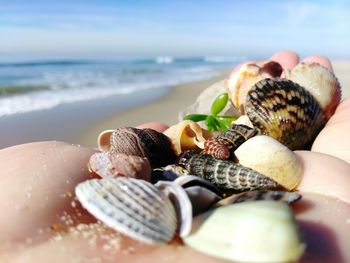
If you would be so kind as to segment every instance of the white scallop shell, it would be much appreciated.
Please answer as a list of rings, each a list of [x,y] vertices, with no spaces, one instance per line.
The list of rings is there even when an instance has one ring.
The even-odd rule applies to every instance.
[[[305,249],[305,245],[301,242],[298,230],[291,209],[284,203],[272,201],[254,201],[224,206],[207,212],[196,217],[192,229],[192,233],[184,239],[185,244],[201,252],[220,258],[237,262],[294,262],[298,260]]]
[[[122,178],[100,179],[96,179],[88,180],[77,185],[75,189],[76,195],[84,208],[101,221],[112,228],[134,239],[148,243],[153,244],[169,242],[173,237],[177,226],[175,210],[169,198],[155,186],[145,181],[131,178],[120,177]]]

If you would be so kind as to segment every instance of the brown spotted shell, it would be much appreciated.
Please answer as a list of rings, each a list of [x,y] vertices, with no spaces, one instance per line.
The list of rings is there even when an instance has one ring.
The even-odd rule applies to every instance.
[[[165,135],[152,129],[141,129],[130,127],[126,127],[122,128],[117,128],[111,134],[109,130],[107,134],[105,135],[109,137],[109,143],[108,148],[104,143],[104,150],[108,150],[113,153],[123,153],[127,155],[133,155],[148,158],[152,168],[164,166],[174,162],[176,156],[171,148],[171,144],[169,138]],[[105,136],[100,136],[100,140],[106,141]]]
[[[248,93],[247,100],[245,104],[245,111],[254,127],[258,129],[261,134],[269,135],[282,143],[292,150],[309,148],[314,139],[327,122],[320,105],[314,97],[308,91],[292,81],[281,79],[263,79],[254,85]]]
[[[151,180],[151,168],[149,162],[147,158],[131,155],[127,155],[122,153],[108,152],[99,152],[94,154],[90,157],[89,164],[89,169],[97,174],[103,178],[111,178],[121,176],[129,177],[149,181]]]

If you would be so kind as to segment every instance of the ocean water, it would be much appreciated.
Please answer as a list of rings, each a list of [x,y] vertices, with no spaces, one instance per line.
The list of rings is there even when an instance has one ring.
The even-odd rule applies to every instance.
[[[213,77],[220,71],[229,67],[233,67],[244,59],[242,58],[204,57],[188,58],[158,57],[149,59],[133,59],[109,61],[75,60],[55,60],[6,63],[0,63],[0,117],[5,116],[39,110],[50,109],[58,105],[96,99],[121,94],[130,94],[142,90],[150,90]]]

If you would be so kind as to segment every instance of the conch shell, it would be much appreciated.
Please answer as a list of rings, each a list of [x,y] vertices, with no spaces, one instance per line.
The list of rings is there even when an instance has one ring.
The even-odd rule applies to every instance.
[[[189,120],[185,120],[168,128],[164,133],[166,135],[170,138],[171,144],[174,151],[176,155],[180,155],[183,151],[188,150],[198,150],[204,148],[204,143],[207,139],[211,137],[211,133],[203,128],[195,122]]]

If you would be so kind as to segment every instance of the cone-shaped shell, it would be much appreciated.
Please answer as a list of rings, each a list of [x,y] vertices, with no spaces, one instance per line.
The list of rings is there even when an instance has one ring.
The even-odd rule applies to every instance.
[[[104,178],[111,178],[119,176],[123,176],[150,181],[151,177],[151,168],[149,162],[147,158],[119,153],[111,152],[101,152],[93,154],[90,158],[89,163],[89,169]]]
[[[186,150],[198,150],[204,148],[204,143],[207,139],[211,137],[211,133],[203,128],[195,122],[189,120],[185,120],[168,128],[165,132],[163,133],[169,137],[174,151],[177,156],[182,152]]]
[[[253,202],[247,202],[231,205],[221,207],[195,217],[191,235],[184,238],[185,244],[201,252],[220,258],[237,262],[294,262],[298,260],[304,251],[305,245],[301,242],[296,224],[292,212],[286,204],[280,202],[270,201],[257,201]]]
[[[100,179],[96,179],[88,180],[79,184],[75,189],[76,195],[83,207],[99,220],[114,229],[128,236],[137,240],[152,244],[163,243],[169,242],[173,237],[177,226],[175,210],[168,197],[155,186],[143,180],[121,177],[122,178]]]
[[[261,133],[268,135],[278,140],[292,150],[301,149],[308,149],[317,135],[324,126],[326,121],[321,108],[319,104],[311,94],[297,84],[289,80],[275,79],[264,79],[255,84],[248,93],[247,101],[245,105],[245,111],[255,128],[258,128]]]
[[[319,103],[323,110],[325,117],[327,120],[334,114],[335,110],[339,103],[341,99],[341,88],[339,83],[336,77],[331,71],[317,63],[302,63],[297,64],[290,73],[288,79],[292,80],[310,92],[316,99]]]
[[[235,155],[239,163],[244,166],[257,171],[272,179],[285,188],[291,191],[299,184],[302,178],[302,165],[295,153],[279,142],[271,137],[262,135],[251,138],[245,142],[235,151]]]
[[[259,81],[265,78],[271,78],[280,77],[283,70],[279,63],[271,61],[261,65],[253,63],[248,63],[241,66],[239,70],[235,72],[229,77],[227,86],[229,91],[230,97],[235,107],[244,115],[244,103],[245,105],[247,95],[252,86]]]
[[[171,144],[169,138],[164,134],[159,132],[152,129],[139,129],[131,127],[125,127],[116,129],[109,135],[110,141],[110,146],[109,148],[111,152],[119,153],[123,153],[129,155],[133,155],[148,158],[152,168],[160,167],[165,166],[175,161],[176,156],[171,148]],[[105,132],[106,136],[108,135],[108,132]],[[103,139],[104,135],[99,137]]]

